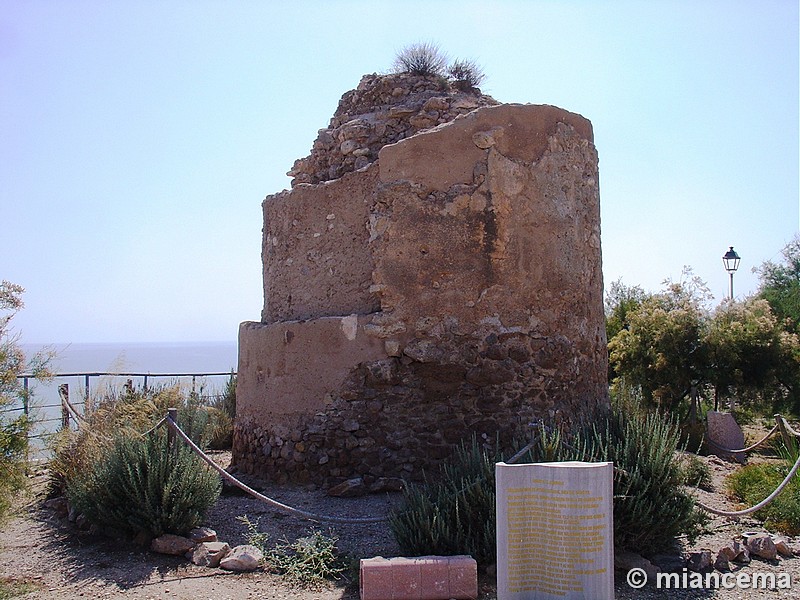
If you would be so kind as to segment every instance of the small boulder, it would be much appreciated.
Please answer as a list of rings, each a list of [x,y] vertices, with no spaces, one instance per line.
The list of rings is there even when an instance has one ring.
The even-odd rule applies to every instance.
[[[369,487],[369,492],[372,493],[396,492],[404,490],[404,482],[402,479],[394,477],[379,477]]]
[[[678,572],[682,570],[686,563],[685,559],[679,553],[674,553],[672,554],[659,554],[653,555],[650,559],[650,561],[664,572]]]
[[[194,549],[196,543],[186,537],[170,534],[165,534],[153,539],[150,545],[151,550],[158,553],[172,555],[181,556]]]
[[[368,489],[360,477],[350,479],[330,488],[327,492],[330,497],[343,497],[341,498],[362,496],[368,493]]]
[[[614,555],[615,569],[622,571],[630,571],[631,569],[638,568],[644,570],[648,577],[648,581],[653,581],[657,574],[662,570],[640,555],[632,552],[619,552]]]
[[[45,501],[44,507],[52,510],[56,513],[59,518],[63,518],[69,514],[69,508],[68,503],[66,497],[62,496]]]
[[[728,561],[743,563],[749,563],[750,559],[749,552],[746,546],[741,542],[737,540],[732,540],[730,543],[720,549],[718,552],[724,554]]]
[[[710,550],[705,549],[700,551],[690,553],[687,562],[687,567],[690,571],[701,572],[709,571],[713,568],[712,554]]]
[[[748,549],[751,556],[754,555],[767,560],[774,560],[777,556],[777,549],[770,535],[765,533],[761,533],[747,538],[746,543]]]
[[[795,555],[793,550],[786,539],[787,538],[777,537],[773,539],[777,551],[781,556],[789,558]]]
[[[258,568],[263,558],[263,554],[257,547],[250,545],[241,545],[233,548],[230,553],[219,563],[220,568],[227,570],[239,572],[248,571],[252,571]]]
[[[188,538],[197,543],[206,542],[217,542],[217,535],[215,531],[207,527],[198,527],[189,531]]]
[[[219,566],[222,559],[226,557],[231,551],[230,546],[224,542],[212,541],[214,542],[201,542],[191,551],[186,554],[186,558],[196,565],[210,567],[214,568]]]
[[[731,571],[730,561],[726,553],[720,550],[717,555],[716,559],[714,563],[714,568],[721,572],[727,572]]]

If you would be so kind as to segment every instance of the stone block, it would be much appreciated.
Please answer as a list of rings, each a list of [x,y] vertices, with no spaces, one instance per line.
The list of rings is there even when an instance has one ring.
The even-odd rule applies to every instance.
[[[567,600],[614,600],[613,495],[613,463],[608,463],[570,462],[522,464],[496,463],[497,581],[497,600],[558,597]]]
[[[477,598],[477,563],[471,556],[426,556],[414,558],[398,557],[388,559],[381,557],[360,560],[360,588],[361,600],[473,600]]]
[[[710,441],[709,448],[712,453],[722,458],[726,458],[735,460],[741,463],[745,462],[746,456],[742,453],[733,453],[727,452],[723,449],[733,450],[745,448],[745,440],[743,431],[736,421],[732,414],[715,411],[709,411],[707,414],[707,435]]]

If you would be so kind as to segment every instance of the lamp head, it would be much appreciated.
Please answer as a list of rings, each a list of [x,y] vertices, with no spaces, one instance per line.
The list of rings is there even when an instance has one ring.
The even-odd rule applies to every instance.
[[[730,273],[734,273],[738,269],[740,261],[740,257],[734,250],[732,245],[729,250],[722,258],[726,270]]]

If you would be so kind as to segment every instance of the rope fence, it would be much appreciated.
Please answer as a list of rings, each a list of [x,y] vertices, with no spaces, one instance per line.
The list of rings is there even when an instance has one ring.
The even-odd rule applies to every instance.
[[[317,514],[284,504],[257,491],[241,481],[221,467],[198,446],[191,439],[180,427],[177,422],[177,409],[169,409],[169,413],[150,429],[143,433],[142,437],[149,435],[165,424],[169,427],[169,447],[173,446],[175,436],[179,437],[197,455],[224,479],[251,496],[284,513],[312,521],[339,524],[373,524],[387,521],[389,516],[352,518]],[[698,507],[709,513],[729,518],[736,518],[754,513],[768,505],[781,493],[800,469],[800,452],[798,457],[788,474],[775,490],[760,502],[750,508],[734,511],[727,511],[713,508],[695,499]],[[800,433],[793,429],[781,414],[775,414],[776,423],[768,433],[756,443],[741,449],[732,449],[726,448],[708,439],[711,444],[723,452],[731,454],[739,454],[749,452],[765,444],[776,432],[780,432],[789,447],[790,440],[798,440]],[[88,427],[88,423],[69,401],[68,394],[60,394],[65,413],[73,417],[79,428]],[[505,462],[515,463],[534,447],[540,437],[538,433],[534,439]]]
[[[776,498],[788,484],[800,468],[800,452],[793,466],[787,475],[774,491],[761,501],[752,507],[736,511],[725,511],[708,506],[698,500],[694,501],[702,509],[712,514],[730,518],[736,518],[756,512],[766,506]],[[730,454],[739,454],[751,451],[761,446],[777,432],[780,432],[788,448],[791,448],[791,440],[795,441],[800,438],[800,434],[792,428],[783,416],[775,413],[776,424],[761,440],[745,448],[739,449],[728,449],[714,442],[709,437],[708,442],[721,451]]]

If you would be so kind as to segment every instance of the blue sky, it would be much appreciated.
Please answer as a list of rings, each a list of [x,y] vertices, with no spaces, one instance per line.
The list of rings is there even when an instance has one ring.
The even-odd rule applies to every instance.
[[[362,74],[388,71],[397,50],[419,40],[436,42],[453,57],[476,58],[488,74],[483,90],[503,102],[555,104],[592,120],[600,162],[604,279],[656,290],[665,278],[678,279],[685,264],[706,281],[719,302],[727,293],[728,280],[720,256],[733,244],[743,260],[735,279],[737,297],[756,291],[759,279],[750,269],[774,258],[798,231],[798,2],[786,0],[518,1],[445,2],[331,1],[325,2],[0,0],[0,278],[24,285],[26,307],[13,321],[24,342],[124,342],[235,340],[239,321],[259,319],[262,301],[260,253],[262,198],[290,186],[286,173],[295,159],[307,155],[318,129],[326,126],[342,94],[356,86]]]

